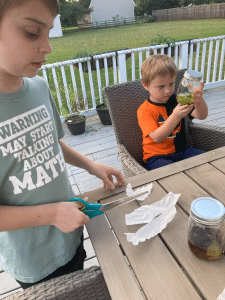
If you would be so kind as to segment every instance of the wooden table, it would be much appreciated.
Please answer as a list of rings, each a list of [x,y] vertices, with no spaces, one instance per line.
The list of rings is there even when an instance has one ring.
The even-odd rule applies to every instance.
[[[88,231],[105,278],[110,293],[113,300],[132,300],[147,299],[162,300],[201,299],[216,300],[225,288],[225,260],[224,256],[217,261],[211,262],[202,261],[194,256],[190,251],[187,244],[187,231],[188,217],[191,204],[194,199],[205,196],[214,197],[225,204],[225,146],[213,151],[158,169],[127,179],[125,185],[112,191],[99,189],[83,194],[93,201],[99,201],[103,204],[124,197],[127,184],[131,182],[132,188],[137,188],[152,182],[153,186],[151,194],[142,202],[134,201],[114,209],[106,213],[107,218],[103,215],[93,218],[87,226]],[[141,205],[151,204],[159,200],[169,192],[181,193],[177,206],[177,212],[174,218],[158,236],[140,243],[136,246],[127,241],[125,233],[137,231],[142,225],[125,226],[125,215],[130,213]]]

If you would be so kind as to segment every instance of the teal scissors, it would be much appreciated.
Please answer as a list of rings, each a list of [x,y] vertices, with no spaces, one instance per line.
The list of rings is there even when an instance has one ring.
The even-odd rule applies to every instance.
[[[78,198],[73,198],[69,201],[72,202],[74,201],[83,204],[83,206],[80,210],[87,215],[90,219],[99,215],[101,215],[108,210],[113,208],[117,206],[119,206],[134,200],[138,197],[149,192],[145,191],[135,195],[128,197],[123,198],[103,205],[101,204],[92,204],[87,202],[82,199]]]

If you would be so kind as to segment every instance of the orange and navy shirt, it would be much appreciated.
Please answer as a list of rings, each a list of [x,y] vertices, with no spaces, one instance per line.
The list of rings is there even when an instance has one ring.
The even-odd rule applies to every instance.
[[[186,146],[186,141],[184,127],[182,124],[184,122],[181,120],[177,125],[173,131],[163,142],[159,143],[154,142],[149,136],[150,133],[153,132],[164,123],[171,114],[172,114],[173,110],[177,105],[176,95],[174,93],[166,103],[156,103],[148,99],[141,105],[137,111],[138,122],[140,127],[142,131],[143,143],[143,159],[145,163],[150,157],[163,155],[167,155],[182,151]]]

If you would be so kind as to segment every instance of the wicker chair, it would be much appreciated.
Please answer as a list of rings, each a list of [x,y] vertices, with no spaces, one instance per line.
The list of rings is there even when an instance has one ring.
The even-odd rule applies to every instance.
[[[15,294],[3,299],[6,300],[111,300],[103,275],[101,271],[100,267],[96,266],[80,271],[79,271],[66,275],[56,278],[50,280],[36,285],[16,294]]]
[[[149,93],[143,87],[140,80],[136,80],[103,88],[104,92],[117,141],[117,147],[122,163],[125,178],[143,173],[148,171],[144,167],[143,158],[142,137],[142,133],[137,121],[137,110],[142,103],[149,97]],[[223,128],[212,126],[192,123],[189,117],[185,117],[185,127],[187,144],[202,150],[207,151],[221,147],[225,145],[225,129]],[[185,70],[178,70],[175,86],[175,92],[178,90],[179,83],[183,76]]]

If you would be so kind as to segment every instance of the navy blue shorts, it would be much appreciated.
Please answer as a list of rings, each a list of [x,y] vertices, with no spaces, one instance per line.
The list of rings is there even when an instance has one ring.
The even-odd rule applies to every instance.
[[[147,170],[151,170],[164,166],[171,164],[178,161],[183,160],[206,152],[192,147],[187,146],[184,150],[178,153],[162,156],[155,156],[148,159],[146,163],[146,168]]]

